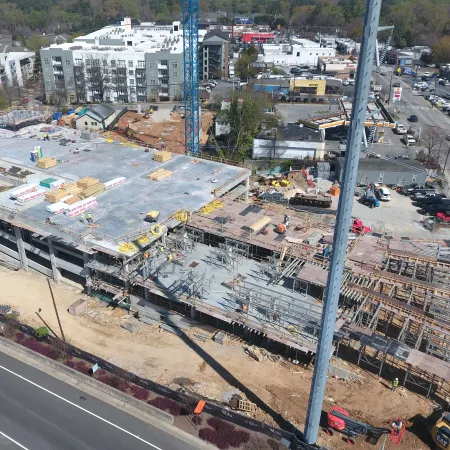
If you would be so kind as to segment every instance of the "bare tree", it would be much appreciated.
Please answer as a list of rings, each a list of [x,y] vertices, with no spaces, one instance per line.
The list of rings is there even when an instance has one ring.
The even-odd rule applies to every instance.
[[[426,155],[426,162],[430,162],[430,160],[435,159],[439,157],[439,153],[445,140],[446,135],[445,131],[441,128],[437,126],[425,126],[421,134],[420,139],[420,143]]]
[[[100,58],[94,58],[93,56],[89,56],[85,61],[86,69],[86,85],[87,91],[91,92],[93,101],[104,102],[106,96],[111,90],[111,78],[108,66],[108,59],[106,54]]]
[[[85,71],[85,67],[83,63],[75,64],[74,70],[75,84],[75,89],[78,103],[82,103],[86,102],[87,96],[86,76]]]

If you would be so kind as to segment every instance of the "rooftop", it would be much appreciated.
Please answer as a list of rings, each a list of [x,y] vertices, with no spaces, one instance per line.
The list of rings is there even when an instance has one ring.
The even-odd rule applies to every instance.
[[[363,158],[359,160],[359,170],[368,170],[390,172],[408,171],[412,171],[423,172],[425,169],[423,165],[419,161],[413,160],[409,160],[399,166],[399,161],[390,161],[386,159],[370,158]],[[337,158],[342,166],[345,158]]]
[[[36,139],[19,137],[14,139],[0,139],[0,166],[8,170],[12,165],[33,171],[26,179],[26,183],[37,183],[50,177],[68,182],[87,176],[98,178],[102,183],[118,177],[126,177],[126,182],[102,193],[97,199],[98,205],[91,210],[95,221],[95,228],[90,228],[76,217],[72,218],[65,215],[52,215],[51,219],[56,225],[49,225],[44,222],[49,215],[45,208],[49,203],[42,197],[23,203],[19,203],[9,198],[8,190],[0,194],[0,216],[10,214],[14,210],[15,220],[35,231],[57,236],[71,243],[82,242],[88,247],[94,245],[120,253],[128,253],[121,250],[121,243],[129,241],[129,236],[138,236],[149,231],[150,225],[143,220],[150,209],[160,211],[159,223],[167,221],[173,214],[182,209],[196,211],[214,198],[211,192],[214,187],[218,188],[231,182],[230,189],[248,176],[248,170],[212,161],[181,155],[172,154],[172,159],[164,163],[160,163],[153,160],[154,151],[144,152],[144,148],[130,148],[117,142],[105,143],[71,143],[66,146],[61,146],[58,141],[45,142]],[[30,158],[30,151],[37,145],[41,145],[44,157],[53,157],[58,160],[58,165],[46,170],[38,169],[36,165]],[[171,171],[172,175],[158,182],[145,178],[148,174],[161,168]],[[212,184],[213,177],[218,182]],[[74,152],[78,147],[79,153]]]

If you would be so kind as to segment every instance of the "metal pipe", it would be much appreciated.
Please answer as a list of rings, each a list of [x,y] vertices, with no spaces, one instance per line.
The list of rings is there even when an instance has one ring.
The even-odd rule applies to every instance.
[[[343,180],[339,202],[333,242],[333,248],[322,315],[318,347],[315,363],[307,416],[305,426],[305,439],[308,444],[314,444],[317,440],[329,366],[332,349],[332,345],[342,278],[344,268],[352,210],[361,146],[361,139],[366,115],[374,53],[381,7],[381,0],[367,0],[363,35],[356,79],[355,94],[352,107],[352,114],[345,158]]]

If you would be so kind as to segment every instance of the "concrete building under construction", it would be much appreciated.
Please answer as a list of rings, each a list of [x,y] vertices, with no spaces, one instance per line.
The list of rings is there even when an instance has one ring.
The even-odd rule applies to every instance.
[[[145,323],[158,322],[160,308],[172,309],[190,318],[206,322],[230,333],[253,337],[265,345],[275,345],[297,354],[315,355],[330,254],[333,244],[334,214],[314,214],[306,207],[289,207],[248,198],[250,169],[216,160],[174,154],[161,158],[152,150],[126,146],[113,142],[60,145],[56,143],[17,138],[0,140],[0,259],[3,264],[41,273],[58,281],[65,278],[82,284],[88,293],[136,311]],[[450,290],[448,250],[446,241],[416,241],[406,238],[388,238],[370,233],[364,235],[349,231],[346,268],[341,291],[341,308],[335,324],[335,351],[342,345],[358,348],[360,363],[376,366],[380,373],[389,364],[405,372],[404,382],[418,384],[428,394],[433,391],[444,396],[450,395]],[[55,162],[41,169],[30,154],[40,144],[43,156]],[[68,186],[78,186],[71,194],[60,197]],[[288,223],[286,231],[280,235],[277,224]],[[153,223],[146,222],[147,215],[154,219]],[[97,180],[94,187],[86,179]]]

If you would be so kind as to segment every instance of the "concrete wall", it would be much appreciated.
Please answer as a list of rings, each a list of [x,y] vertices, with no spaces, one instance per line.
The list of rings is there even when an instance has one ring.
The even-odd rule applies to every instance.
[[[289,159],[294,158],[302,159],[307,157],[314,158],[323,158],[325,151],[325,143],[323,142],[318,143],[307,141],[277,141],[275,147],[272,140],[268,139],[254,139],[252,150],[252,158],[263,158],[271,154],[274,159]]]

